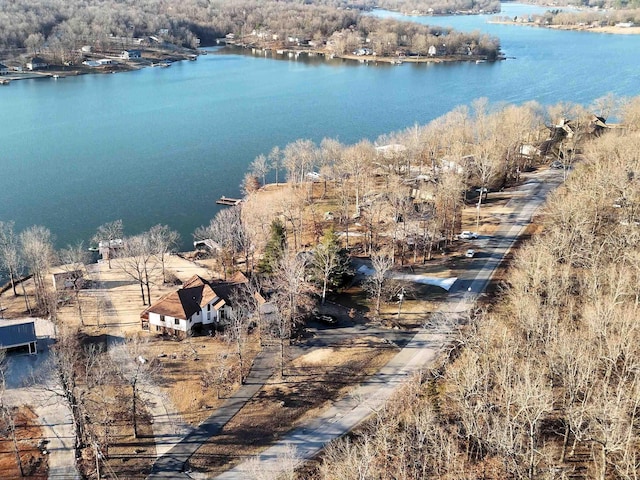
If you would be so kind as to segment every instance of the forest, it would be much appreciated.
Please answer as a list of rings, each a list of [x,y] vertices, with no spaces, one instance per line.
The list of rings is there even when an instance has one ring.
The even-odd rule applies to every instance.
[[[277,38],[280,45],[286,38],[300,38],[323,43],[333,35],[343,36],[378,37],[390,52],[399,46],[422,54],[431,45],[447,44],[446,53],[453,54],[471,44],[477,53],[495,58],[499,45],[497,39],[478,34],[453,34],[446,29],[421,26],[391,20],[381,21],[362,13],[374,7],[374,2],[362,2],[355,7],[340,1],[324,1],[312,3],[244,0],[240,2],[223,0],[170,2],[155,0],[118,2],[105,0],[73,1],[65,2],[54,0],[18,0],[0,2],[0,51],[6,56],[53,52],[61,58],[63,52],[77,52],[84,44],[103,49],[116,43],[121,49],[133,46],[133,39],[151,36],[158,40],[181,46],[193,48],[214,44],[215,40],[231,33],[242,38],[254,32],[268,32],[270,39]],[[499,11],[499,4],[483,5],[472,2],[453,2],[447,9],[484,10]],[[432,7],[415,5],[418,11],[426,11],[430,8],[441,9],[437,4]],[[386,8],[398,7],[405,2],[387,2]]]
[[[387,406],[355,433],[333,443],[325,452],[312,477],[320,479],[388,479],[392,478],[491,479],[517,478],[538,479],[637,479],[640,472],[639,412],[640,400],[640,337],[638,325],[640,257],[638,253],[640,141],[640,98],[627,101],[621,112],[622,127],[584,139],[573,152],[575,163],[564,184],[549,200],[536,220],[532,238],[518,249],[496,299],[469,312],[466,323],[436,366],[410,381]]]

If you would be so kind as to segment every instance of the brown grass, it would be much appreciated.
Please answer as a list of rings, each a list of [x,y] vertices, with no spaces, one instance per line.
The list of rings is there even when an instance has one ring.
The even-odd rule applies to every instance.
[[[331,402],[344,396],[353,386],[379,370],[396,353],[396,349],[373,337],[362,337],[337,347],[317,350],[291,361],[285,368],[285,376],[275,375],[224,428],[220,435],[212,438],[198,450],[190,462],[192,468],[210,473],[219,473],[233,467],[247,456],[256,454],[280,436],[293,428],[304,419],[313,418]]]
[[[14,420],[16,437],[25,476],[21,476],[15,456],[13,442],[10,434],[4,434],[6,425],[4,422],[0,421],[3,433],[0,437],[0,477],[5,480],[24,478],[35,480],[46,480],[48,476],[48,463],[47,456],[43,454],[39,446],[43,436],[42,430],[38,423],[36,414],[27,405],[14,409]]]

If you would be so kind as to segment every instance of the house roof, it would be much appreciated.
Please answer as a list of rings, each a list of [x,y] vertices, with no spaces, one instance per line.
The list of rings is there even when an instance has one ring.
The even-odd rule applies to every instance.
[[[231,276],[228,280],[224,281],[222,280],[218,280],[211,283],[212,286],[221,298],[224,299],[227,304],[232,304],[231,297],[233,292],[237,291],[239,286],[248,284],[248,280],[246,276],[240,272],[236,272],[235,274]]]
[[[201,311],[203,307],[212,302],[214,308],[218,310],[224,306],[230,304],[230,295],[238,286],[248,283],[248,279],[239,271],[226,281],[209,282],[196,274],[184,282],[182,288],[176,291],[165,295],[141,313],[141,317],[148,317],[148,313],[154,313],[184,320],[188,319],[195,313]]]
[[[0,69],[8,69],[8,67],[2,63],[0,63]]]
[[[46,62],[43,58],[39,57],[33,57],[32,59],[31,57],[30,63],[35,64],[46,64]]]
[[[218,295],[206,281],[196,275],[185,282],[182,288],[174,292],[169,293],[161,298],[155,303],[146,309],[142,314],[149,312],[185,320],[189,318],[194,314],[202,310],[204,306],[218,298]],[[217,301],[216,305],[220,304]]]
[[[32,319],[31,321],[21,321],[17,323],[13,322],[7,324],[4,322],[0,322],[0,348],[9,348],[28,344],[37,340],[34,323]]]

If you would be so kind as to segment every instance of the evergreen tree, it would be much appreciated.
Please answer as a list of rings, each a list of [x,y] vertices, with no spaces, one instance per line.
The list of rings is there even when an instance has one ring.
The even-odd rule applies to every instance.
[[[313,275],[317,282],[321,285],[322,291],[322,303],[324,303],[326,298],[326,293],[328,289],[334,290],[343,284],[346,276],[349,274],[349,259],[347,251],[341,247],[339,239],[332,227],[331,228],[326,231],[321,240],[314,250],[313,263],[312,262]]]
[[[286,243],[286,232],[284,226],[280,220],[277,219],[272,222],[270,229],[270,237],[265,248],[264,255],[258,265],[258,269],[259,273],[269,275],[273,273],[278,263],[282,257]]]

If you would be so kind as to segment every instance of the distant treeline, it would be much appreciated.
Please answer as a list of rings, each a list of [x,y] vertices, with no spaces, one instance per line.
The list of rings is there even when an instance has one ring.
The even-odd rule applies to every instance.
[[[620,23],[640,24],[640,8],[635,9],[608,11],[590,10],[582,11],[565,11],[558,9],[550,10],[541,15],[532,15],[528,18],[533,22],[543,25],[569,26],[573,25],[580,26],[588,26],[597,27],[614,26]]]
[[[291,1],[171,0],[116,1],[112,0],[16,0],[3,3],[0,12],[0,49],[5,55],[49,51],[57,56],[65,57],[64,53],[77,51],[82,45],[91,45],[99,49],[119,41],[123,48],[134,44],[133,39],[151,36],[160,41],[194,48],[200,45],[211,45],[215,39],[231,33],[238,36],[245,36],[257,31],[268,32],[269,40],[284,41],[289,38],[315,39],[320,44],[336,34],[358,33],[363,39],[373,35],[384,37],[387,48],[404,47],[410,50],[413,46],[424,47],[427,36],[431,35],[430,40],[450,33],[447,29],[412,25],[403,22],[388,20],[382,21],[364,14],[375,6],[408,12],[432,13],[436,14],[457,11],[499,11],[499,2],[483,0],[440,0],[434,3],[413,1],[385,0],[378,2],[363,0],[353,6],[342,0],[318,0],[310,4]],[[455,54],[460,45],[476,45],[480,55],[494,56],[498,48],[498,40],[475,33],[448,37],[446,41],[430,42],[448,47],[440,54]]]

